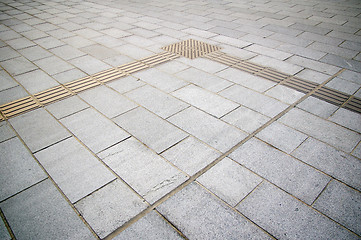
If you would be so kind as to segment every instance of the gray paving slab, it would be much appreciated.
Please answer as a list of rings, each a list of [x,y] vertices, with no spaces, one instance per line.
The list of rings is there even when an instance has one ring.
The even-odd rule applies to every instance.
[[[291,154],[295,157],[310,165],[351,186],[359,190],[361,189],[361,181],[359,177],[361,170],[361,164],[359,160],[347,154],[332,147],[313,138],[309,138],[294,152]]]
[[[166,121],[144,109],[144,108],[139,107],[135,109],[115,118],[114,117],[114,122],[137,138],[138,139],[158,153],[159,153],[170,147],[185,138],[187,134]]]
[[[247,169],[236,163],[228,158],[224,158],[221,162],[218,163],[208,171],[196,180],[215,194],[220,198],[229,204],[234,207],[256,187],[262,180],[261,178],[253,173]]]
[[[162,118],[166,118],[188,107],[189,105],[175,98],[171,95],[165,93],[149,85],[146,85],[134,90],[127,93],[126,96],[133,100],[142,106],[146,108]]]
[[[361,159],[361,144],[359,143],[357,147],[353,150],[352,155],[357,157]]]
[[[3,121],[4,122],[0,122],[0,142],[2,142],[7,140],[16,136],[15,132],[14,132],[8,124],[7,122]]]
[[[4,214],[14,234],[17,239],[96,239],[89,229],[85,225],[76,213],[55,187],[50,180],[46,180],[28,189],[0,204]]]
[[[195,183],[192,183],[162,204],[156,209],[176,226],[188,239],[230,239],[234,238],[241,239],[270,239],[272,238],[255,225],[225,205],[204,189]]]
[[[95,44],[94,43],[94,42],[88,39],[84,38],[80,36],[76,36],[72,37],[66,38],[61,41],[63,41],[70,45],[71,45],[76,48],[79,48],[91,45]]]
[[[306,99],[297,105],[297,107],[301,109],[326,119],[330,117],[338,108],[337,106],[321,100],[317,98],[311,96]]]
[[[132,76],[127,76],[125,77],[124,77],[114,81],[107,84],[109,86],[118,92],[122,94],[145,85],[145,83],[136,78]]]
[[[0,160],[2,166],[0,170],[1,187],[0,196],[0,200],[2,201],[11,196],[33,185],[47,177],[45,173],[37,163],[30,153],[21,142],[18,138],[14,138],[1,143],[0,144],[0,152],[1,156]]]
[[[118,54],[115,51],[111,49],[98,44],[94,44],[96,45],[85,46],[87,47],[80,48],[80,50],[100,60],[106,59],[112,57],[113,57]]]
[[[104,238],[126,222],[146,208],[147,206],[135,193],[122,182],[117,179],[84,199],[75,204],[75,206],[100,238]]]
[[[326,74],[320,73],[320,72],[309,69],[304,69],[303,71],[299,72],[296,76],[309,81],[321,84],[322,83],[329,79],[331,76]]]
[[[22,38],[18,38],[6,41],[7,44],[13,48],[13,49],[18,50],[33,46],[35,45],[35,43],[23,37]]]
[[[279,60],[284,60],[292,56],[292,54],[288,53],[286,52],[288,51],[281,51],[274,49],[270,48],[255,44],[253,44],[245,48],[246,50],[254,52],[258,54],[260,54],[275,58]],[[281,47],[283,46],[282,44]]]
[[[19,50],[20,53],[25,57],[31,61],[39,60],[43,58],[51,57],[52,55],[50,52],[45,50],[39,46],[34,46],[32,47],[31,47]]]
[[[38,68],[38,67],[28,60],[21,56],[22,57],[19,57],[8,60],[1,62],[2,67],[11,75],[13,76],[21,74],[32,71]]]
[[[343,150],[350,153],[357,144],[361,139],[361,135],[329,121],[322,119],[304,111],[300,109],[294,108],[280,119],[279,121],[291,127],[315,138],[325,142]]]
[[[303,163],[287,155],[257,139],[253,138],[244,144],[231,154],[229,157],[276,185],[310,205],[316,198],[331,178],[325,175]]]
[[[213,93],[207,91],[197,86],[193,85],[189,85],[176,91],[172,93],[172,95],[200,109],[218,118],[223,116],[238,107],[239,105]]]
[[[0,56],[0,61],[3,61],[18,57],[21,55],[17,52],[17,51],[13,49],[8,46],[5,46],[0,48],[1,58]]]
[[[100,153],[99,152],[99,157],[112,169],[126,182],[145,199],[149,202],[153,203],[185,181],[187,180],[187,176],[183,174],[155,153],[134,138],[130,138]]]
[[[213,147],[221,152],[225,152],[235,145],[239,142],[246,137],[246,134],[238,129],[218,119],[195,108],[191,107],[169,118],[169,121],[177,126]]]
[[[3,221],[4,220],[0,220],[0,238],[4,240],[11,240],[11,237]]]
[[[51,56],[51,57],[41,59],[34,62],[39,67],[50,75],[54,75],[59,73],[75,68],[67,62],[55,56]]]
[[[18,86],[11,88],[1,91],[0,92],[0,103],[1,105],[4,104],[29,96],[29,95],[21,86]]]
[[[157,239],[161,240],[174,239],[179,239],[179,240],[183,239],[175,229],[159,215],[156,211],[152,211],[144,217],[139,220],[135,223],[123,231],[113,239],[116,240],[140,239],[149,240]]]
[[[14,87],[18,86],[18,85],[6,71],[2,70],[0,72],[0,91],[8,89]]]
[[[112,68],[109,65],[91,56],[87,55],[86,55],[70,60],[69,62],[88,74],[94,74],[101,71],[106,70]]]
[[[50,51],[57,56],[65,60],[69,60],[75,58],[86,55],[87,54],[81,51],[76,48],[69,45],[64,45],[51,49]]]
[[[349,110],[341,108],[340,108],[328,119],[333,122],[334,122],[353,130],[358,132],[361,133],[361,118],[360,114],[358,114]]]
[[[129,137],[129,134],[122,129],[117,126],[112,122],[94,110],[89,108],[64,118],[60,120],[65,126],[88,147],[95,153],[97,153]]]
[[[35,152],[46,147],[62,140],[69,137],[70,133],[64,128],[48,113],[43,109],[39,109],[32,111],[16,117],[9,120],[10,123],[14,128],[27,145],[32,152]]]
[[[118,47],[113,48],[113,50],[115,50],[121,54],[129,57],[135,59],[139,59],[147,57],[152,55],[154,54],[150,51],[146,50],[143,48],[130,44],[125,44]]]
[[[337,76],[341,78],[352,82],[361,84],[361,73],[356,72],[348,70],[343,71],[340,75]]]
[[[111,89],[105,86],[100,86],[95,88],[88,90],[79,94],[80,98],[84,100],[106,116],[112,118],[137,107],[135,103]]]
[[[266,95],[270,96],[288,104],[291,104],[295,102],[304,96],[304,94],[302,93],[287,87],[279,85],[276,86],[270,89],[266,92]]]
[[[331,75],[333,75],[342,69],[340,67],[318,61],[317,61],[299,56],[293,56],[288,59],[285,61],[304,67],[323,73]]]
[[[52,77],[62,84],[70,82],[87,76],[89,75],[85,73],[78,69],[74,68],[54,75],[52,75]]]
[[[356,191],[337,181],[333,180],[317,200],[313,206],[315,208],[337,222],[356,233],[356,234],[361,235],[361,228],[358,223],[360,218],[361,212],[360,206],[361,204],[361,196],[360,192]]]
[[[51,88],[59,85],[59,83],[40,69],[38,69],[33,71],[19,75],[18,75],[14,78],[28,91],[32,94],[34,94]]]
[[[361,62],[356,60],[348,59],[341,57],[340,56],[328,53],[327,55],[323,57],[320,61],[327,64],[333,65],[338,67],[345,68],[349,70],[358,72],[361,67]]]
[[[160,70],[170,74],[175,74],[184,70],[188,68],[189,68],[189,66],[183,63],[176,60],[174,60],[162,64],[155,67],[158,68]]]
[[[58,40],[58,39],[51,36],[49,36],[47,37],[35,40],[34,41],[36,44],[46,49],[50,49],[61,46],[62,46],[66,44],[62,41]]]
[[[237,207],[240,212],[270,233],[277,239],[358,239],[358,237],[340,226],[328,218],[321,214],[279,189],[269,183],[264,183],[259,187]]]
[[[102,60],[106,63],[114,67],[121,66],[121,65],[129,63],[133,61],[133,59],[124,55],[118,55]]]
[[[293,75],[303,70],[303,68],[294,64],[289,63],[284,61],[282,61],[262,55],[263,56],[258,56],[256,57],[251,59],[250,61],[257,64],[265,66],[270,67],[284,73],[288,74]]]
[[[339,78],[335,78],[326,84],[327,87],[343,92],[347,94],[353,95],[361,86],[361,84],[359,84],[352,82]]]
[[[69,138],[48,148],[36,153],[35,156],[55,182],[72,203],[74,203],[101,187],[111,181],[115,179],[115,177],[100,161],[81,145],[78,141],[73,138]]]
[[[46,106],[46,109],[51,113],[58,119],[60,119],[85,109],[89,107],[86,103],[80,100],[78,96],[75,96],[62,100]]]

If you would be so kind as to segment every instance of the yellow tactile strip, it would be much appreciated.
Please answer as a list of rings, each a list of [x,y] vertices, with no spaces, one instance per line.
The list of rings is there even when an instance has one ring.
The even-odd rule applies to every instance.
[[[217,46],[208,44],[197,40],[191,39],[189,39],[184,41],[166,46],[161,49],[163,49],[169,52],[173,53],[192,59],[211,53],[220,50],[221,48]]]

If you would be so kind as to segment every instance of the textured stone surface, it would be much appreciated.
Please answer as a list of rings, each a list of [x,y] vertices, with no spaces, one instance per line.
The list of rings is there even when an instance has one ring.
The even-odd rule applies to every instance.
[[[72,114],[76,113],[89,107],[89,105],[87,104],[78,97],[76,96],[72,96],[74,97],[67,98],[61,101],[56,102],[47,106],[46,108],[58,119],[60,119],[68,116]]]
[[[6,122],[0,122],[0,142],[2,142],[11,138],[17,135],[15,133]]]
[[[359,114],[346,109],[341,108],[334,113],[329,119],[331,121],[339,124],[353,130],[359,132],[357,133],[361,133],[361,115]]]
[[[11,237],[3,221],[4,220],[0,220],[0,238],[4,240],[11,240]]]
[[[321,100],[313,97],[309,97],[297,105],[297,107],[323,118],[327,119],[330,116],[338,109],[338,107],[334,105]]]

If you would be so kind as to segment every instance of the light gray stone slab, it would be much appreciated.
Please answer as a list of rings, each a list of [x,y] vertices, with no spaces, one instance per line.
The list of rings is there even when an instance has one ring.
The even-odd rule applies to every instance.
[[[33,153],[39,150],[62,140],[69,137],[70,133],[64,128],[48,113],[43,109],[38,109],[13,118],[9,119],[9,121],[14,128],[30,149]]]
[[[180,88],[188,84],[188,83],[172,75],[166,73],[154,68],[153,68],[133,74],[132,75],[147,83],[168,93]]]
[[[34,64],[23,57],[19,57],[8,60],[1,62],[2,67],[11,75],[13,76],[21,74],[35,70],[38,67],[34,65]]]
[[[224,153],[239,142],[246,137],[245,133],[232,126],[227,124],[220,120],[214,117],[192,107],[191,107],[169,118],[169,121],[201,140],[218,150]]]
[[[196,68],[208,73],[210,73],[212,74],[228,68],[228,66],[211,60],[204,58],[195,58],[197,59],[193,59],[190,65],[194,68]]]
[[[79,48],[87,46],[92,45],[95,43],[93,42],[88,39],[86,39],[80,36],[73,36],[75,37],[66,38],[61,41],[63,41],[76,48]]]
[[[361,73],[348,70],[346,70],[342,72],[338,77],[340,77],[341,78],[352,82],[361,84]]]
[[[335,78],[326,84],[326,88],[327,87],[338,90],[339,91],[352,95],[361,87],[361,84],[359,84],[345,80],[341,78]]]
[[[263,92],[276,85],[276,83],[266,80],[260,77],[255,76],[246,72],[232,68],[227,69],[217,73],[217,76],[219,76],[223,78],[248,88],[252,89],[256,91]]]
[[[306,203],[311,204],[316,198],[331,178],[325,175],[303,163],[254,138],[245,143],[231,154],[230,157],[249,169],[263,177]]]
[[[174,92],[172,95],[200,109],[214,116],[219,118],[233,110],[239,106],[239,105],[213,93],[207,91],[201,88],[194,85],[189,85]]]
[[[221,119],[235,126],[248,133],[252,133],[253,132],[260,127],[270,120],[270,118],[252,110],[242,106],[224,116],[224,117]]]
[[[177,99],[172,96],[161,91],[149,85],[146,85],[127,93],[126,96],[133,100],[142,106],[146,108],[161,117],[166,118],[180,111],[189,106],[189,105]]]
[[[112,68],[112,67],[99,60],[91,56],[87,55],[86,55],[70,60],[69,62],[88,74],[94,74],[101,71]]]
[[[243,214],[278,239],[358,239],[358,237],[340,226],[331,220],[312,209],[281,190],[277,188],[269,183],[264,183],[259,187],[236,208]]]
[[[112,57],[102,60],[106,63],[114,67],[120,66],[131,62],[134,60],[124,55],[117,55]]]
[[[104,117],[93,109],[86,109],[82,111],[62,119],[61,122],[77,137],[88,147],[95,153],[96,153],[110,146],[123,140],[130,135],[117,126],[112,122]]]
[[[141,198],[140,198],[123,183],[117,179],[84,199],[78,202],[75,206],[97,234],[102,239],[111,233],[126,222],[138,214],[146,208],[147,204],[143,202]]]
[[[338,109],[338,107],[334,105],[311,96],[306,99],[297,105],[297,107],[311,113],[323,118],[327,119],[328,118]]]
[[[0,220],[0,239],[7,240],[11,240],[11,237],[6,227],[4,222],[2,221],[4,220]]]
[[[73,96],[46,106],[47,109],[58,119],[60,119],[85,109],[89,107],[85,102],[81,100],[77,96]]]
[[[19,99],[22,98],[29,96],[29,95],[22,87],[18,85],[18,86],[1,91],[0,92],[0,104],[2,105]]]
[[[159,153],[185,138],[187,134],[172,125],[166,121],[144,109],[145,108],[138,108],[130,111],[118,117],[114,118],[114,122],[126,130],[145,144],[154,150]]]
[[[95,157],[88,151],[77,141],[73,138],[69,138],[35,154],[35,156],[60,188],[72,203],[76,202],[112,180],[116,177]]]
[[[320,72],[309,69],[305,69],[296,75],[296,76],[306,80],[321,84],[322,83],[330,78],[331,76]]]
[[[332,176],[333,177],[354,187],[357,189],[361,190],[361,180],[359,177],[361,173],[361,161],[345,153],[312,138],[308,138],[292,155],[298,158],[308,164]]]
[[[153,203],[172,190],[186,180],[187,177],[168,163],[162,158],[134,138],[130,138],[100,153],[99,152],[99,157],[125,181],[143,197],[149,202]]]
[[[57,56],[65,60],[69,60],[75,58],[85,55],[87,54],[81,51],[76,48],[69,45],[64,45],[66,46],[62,46],[49,50]]]
[[[181,142],[166,151],[161,155],[171,162],[179,168],[191,176],[196,173],[209,164],[222,154],[220,153],[201,142],[193,137],[190,136]]]
[[[137,239],[150,240],[159,239],[157,240],[179,239],[179,240],[183,239],[170,224],[165,221],[159,214],[154,211],[148,214],[129,227],[123,231],[113,239],[116,240],[122,240]]]
[[[170,221],[186,236],[190,239],[271,239],[271,237],[242,216],[238,214],[213,196],[204,189],[195,183],[192,183],[162,204],[157,207],[160,213],[166,217]]]
[[[306,134],[330,144],[347,152],[351,152],[352,150],[361,139],[361,135],[333,123],[317,117],[302,110],[294,108],[280,119],[279,121]]]
[[[7,122],[3,121],[4,122],[0,122],[0,142],[6,141],[7,140],[16,136],[15,132],[11,129]]]
[[[97,59],[101,60],[116,56],[118,53],[114,51],[109,48],[103,46],[99,44],[95,44],[93,45],[87,46],[80,49],[81,51],[89,54]]]
[[[147,57],[152,55],[152,52],[136,46],[131,44],[125,44],[118,47],[112,48],[121,54],[124,55],[128,56],[131,58],[135,59],[139,59]]]
[[[245,168],[238,164],[228,158],[225,158],[197,179],[200,183],[215,194],[233,207],[235,206],[259,184],[262,180],[261,178]]]
[[[256,44],[252,44],[252,45],[245,48],[247,50],[260,54],[275,58],[279,60],[284,60],[292,56],[292,54],[274,49],[266,47],[261,46]]]
[[[238,85],[235,85],[221,92],[220,94],[225,97],[241,104],[251,109],[261,113],[269,117],[274,117],[289,106],[275,99],[271,98],[249,89],[243,87]]]
[[[132,76],[128,76],[119,79],[107,84],[109,86],[118,92],[122,94],[137,88],[145,85],[145,83],[136,78],[135,78]]]
[[[277,85],[266,92],[266,95],[270,96],[279,100],[285,103],[290,104],[294,103],[295,102],[304,96],[305,94],[302,93],[284,86],[278,85]]]
[[[189,68],[189,66],[185,64],[175,60],[169,62],[167,62],[155,67],[162,71],[166,72],[170,74],[174,74],[184,70],[188,68]]]
[[[335,112],[329,119],[331,121],[339,124],[353,130],[358,132],[361,133],[361,118],[360,114],[359,114],[343,108],[341,108]]]
[[[14,138],[1,143],[0,144],[0,160],[1,164],[0,173],[0,184],[1,188],[0,195],[0,199],[1,201],[17,193],[46,178],[47,177],[30,153],[21,142],[18,138]]]
[[[359,223],[360,218],[361,214],[361,196],[360,192],[354,190],[339,182],[334,180],[328,185],[326,189],[317,200],[313,206],[315,208],[331,218],[361,236],[361,227]]]
[[[353,150],[352,155],[353,155],[361,159],[361,144],[359,143],[357,147]]]
[[[138,106],[135,103],[111,89],[105,86],[101,86],[94,88],[81,93],[78,95],[84,100],[106,116],[112,118],[130,110]]]
[[[45,58],[35,61],[36,66],[37,65],[46,72],[50,75],[54,75],[60,73],[74,68],[73,66],[61,59],[55,56],[50,56],[52,57]]]
[[[96,239],[91,232],[81,220],[77,214],[54,186],[50,180],[46,180],[28,189],[0,204],[4,214],[17,240],[18,239],[72,239]]]
[[[288,127],[282,124],[277,122],[273,122],[273,123],[264,129],[256,135],[259,138],[281,150],[287,153],[290,153],[302,143],[308,136],[298,131]]]
[[[42,71],[38,69],[37,70],[22,74],[15,77],[18,82],[28,91],[32,94],[34,94],[51,88],[59,85],[59,83],[57,82],[51,77]]]
[[[282,61],[272,58],[266,56],[260,55],[250,60],[251,62],[265,66],[266,66],[270,67],[287,74],[293,75],[303,70],[303,68],[299,66],[283,61]]]
[[[6,71],[1,70],[0,73],[0,91],[14,87],[18,85],[11,77]]]

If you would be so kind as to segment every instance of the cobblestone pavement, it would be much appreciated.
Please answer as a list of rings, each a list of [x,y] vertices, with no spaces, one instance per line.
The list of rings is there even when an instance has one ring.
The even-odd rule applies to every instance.
[[[277,239],[361,239],[361,231],[361,2],[357,0],[236,0],[177,1],[173,0],[86,0],[0,0],[0,239]],[[163,47],[191,39],[202,46],[178,46],[170,50]],[[55,100],[41,99],[42,93],[54,88],[65,92],[52,94]],[[205,43],[222,48],[212,53],[207,52]],[[198,55],[191,59],[181,55],[183,51]],[[297,87],[299,82],[309,88]],[[84,78],[89,82],[76,81]]]

